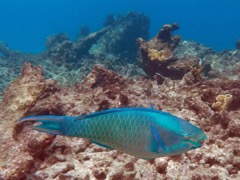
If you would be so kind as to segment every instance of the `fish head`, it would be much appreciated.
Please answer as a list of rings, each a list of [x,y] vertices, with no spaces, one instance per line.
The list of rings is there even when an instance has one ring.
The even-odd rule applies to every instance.
[[[168,121],[160,126],[159,127],[158,131],[159,135],[162,139],[163,148],[160,148],[159,153],[165,152],[163,153],[166,155],[175,155],[184,153],[190,150],[195,149],[201,147],[201,143],[206,139],[206,135],[203,131],[203,130],[180,118],[170,115],[172,116],[168,116]],[[162,150],[163,149],[165,145],[165,150]]]
[[[182,141],[181,143],[188,145],[191,151],[191,149],[195,149],[201,147],[202,142],[207,138],[207,137],[203,130],[199,128],[184,120],[181,120],[180,123],[180,136],[182,136]]]

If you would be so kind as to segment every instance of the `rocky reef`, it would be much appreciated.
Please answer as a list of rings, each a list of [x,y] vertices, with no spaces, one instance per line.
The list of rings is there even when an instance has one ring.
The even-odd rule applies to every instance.
[[[135,63],[138,56],[138,47],[136,43],[136,39],[140,37],[144,39],[148,39],[150,24],[150,19],[143,14],[130,12],[126,14],[115,18],[110,16],[107,19],[104,25],[109,25],[111,28],[104,36],[100,38],[99,42],[93,46],[89,53],[93,54],[96,57],[103,56],[110,61],[116,60],[114,61],[120,61],[126,63]]]
[[[22,53],[9,48],[7,44],[3,42],[0,43],[0,74],[2,78],[0,80],[0,100],[1,100],[3,92],[12,80],[20,74],[22,65],[27,61],[34,65],[41,64],[44,70],[44,76],[49,79],[50,78],[57,80],[61,86],[72,85],[76,82],[82,81],[90,71],[95,64],[100,64],[107,68],[115,71],[128,77],[132,76],[144,75],[144,73],[138,62],[139,57],[138,54],[138,49],[135,38],[142,37],[147,39],[148,35],[150,21],[144,14],[139,13],[130,12],[116,17],[112,16],[112,21],[107,18],[103,28],[97,32],[87,33],[81,31],[76,41],[70,40],[67,35],[63,33],[47,37],[46,44],[46,50],[39,54]]]
[[[1,67],[0,92],[3,96],[0,102],[0,179],[86,179],[197,179],[240,179],[240,82],[239,71],[240,53],[238,49],[230,51],[217,52],[199,43],[181,40],[180,36],[174,35],[174,31],[179,28],[177,24],[165,25],[153,39],[147,41],[149,21],[143,14],[135,13],[128,13],[120,17],[109,16],[102,29],[94,33],[85,33],[74,43],[64,34],[49,37],[46,43],[47,50],[40,54],[35,55],[19,52],[11,49],[4,43],[0,43],[0,61]],[[114,107],[137,106],[148,107],[151,102],[156,109],[169,112],[184,119],[201,128],[206,132],[208,138],[204,142],[202,147],[177,156],[156,158],[150,161],[139,159],[115,150],[109,150],[90,143],[87,139],[48,135],[30,129],[31,123],[15,123],[21,118],[28,115],[52,114],[57,115],[81,115]],[[131,38],[127,53],[124,45],[130,36]],[[136,36],[132,37],[132,33],[140,28]]]
[[[46,46],[47,48],[47,53],[46,51],[47,56],[51,58],[52,61],[56,64],[60,63],[71,64],[78,64],[78,60],[79,62],[83,56],[88,55],[88,52],[94,43],[95,44],[99,39],[99,38],[103,36],[109,29],[109,27],[108,27],[96,32],[95,32],[85,37],[80,39],[76,42],[72,42],[67,36],[68,35],[64,34],[54,35],[47,38]]]
[[[45,80],[42,75],[42,70],[39,66],[34,68],[27,62],[23,67],[21,76],[14,81],[5,92],[0,108],[2,113],[1,118],[1,160],[0,177],[8,179],[19,179],[28,177],[34,179],[69,179],[73,178],[88,179],[161,179],[173,179],[177,177],[181,179],[216,179],[229,178],[236,179],[240,176],[239,172],[240,164],[240,139],[239,128],[240,108],[239,104],[240,96],[240,80],[204,80],[189,86],[189,74],[186,74],[182,80],[165,79],[162,84],[158,84],[156,80],[126,78],[97,64],[82,83],[78,83],[71,87],[61,88],[54,80]],[[155,108],[170,112],[202,128],[206,133],[208,138],[204,143],[202,148],[191,151],[179,156],[159,158],[149,161],[138,159],[115,150],[111,151],[90,143],[83,139],[48,135],[31,130],[29,124],[14,124],[18,119],[27,115],[49,114],[64,115],[78,115],[97,111],[113,107],[130,106],[149,106],[149,102],[153,103]]]
[[[176,72],[171,72],[167,67],[173,62],[177,60],[178,59],[174,59],[174,55],[173,52],[176,47],[180,41],[180,36],[173,36],[173,32],[179,28],[177,23],[176,25],[176,23],[172,25],[164,25],[162,29],[160,31],[153,39],[148,42],[146,42],[141,38],[137,39],[138,44],[139,44],[142,62],[142,66],[144,70],[149,76],[153,76],[157,73],[161,73],[161,75],[166,76],[176,76]]]

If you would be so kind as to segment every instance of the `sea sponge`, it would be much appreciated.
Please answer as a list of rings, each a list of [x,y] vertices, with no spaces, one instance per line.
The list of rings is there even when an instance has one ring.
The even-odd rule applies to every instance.
[[[216,98],[216,102],[212,104],[212,108],[217,111],[221,112],[227,110],[229,106],[233,99],[233,96],[230,94],[226,94],[224,95],[218,95]]]

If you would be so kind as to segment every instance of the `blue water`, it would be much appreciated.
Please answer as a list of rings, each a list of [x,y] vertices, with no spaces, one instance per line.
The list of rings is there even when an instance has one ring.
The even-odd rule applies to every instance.
[[[240,38],[240,0],[149,0],[62,0],[0,0],[0,41],[5,41],[11,48],[27,52],[39,52],[43,50],[45,41],[48,35],[64,32],[68,33],[73,40],[82,25],[88,25],[91,31],[96,31],[100,29],[107,15],[112,13],[116,15],[129,11],[136,11],[145,13],[151,20],[151,26],[150,35],[154,36],[162,25],[168,23],[178,22],[181,28],[177,33],[181,35],[186,40],[192,40],[197,41],[215,49],[215,50],[234,49],[236,40]]]

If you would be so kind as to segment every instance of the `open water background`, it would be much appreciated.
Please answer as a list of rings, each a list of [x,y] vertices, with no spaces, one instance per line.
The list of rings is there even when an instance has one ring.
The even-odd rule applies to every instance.
[[[81,26],[85,25],[89,26],[91,32],[101,29],[106,16],[110,14],[118,15],[130,11],[142,12],[151,19],[151,23],[150,38],[156,34],[163,24],[177,22],[180,26],[180,30],[176,32],[181,35],[184,40],[193,40],[213,48],[216,50],[231,49],[235,49],[235,41],[240,38],[240,0],[67,0],[0,0],[0,41],[6,42],[11,48],[26,52],[36,53],[41,52],[44,48],[44,44],[47,36],[63,32],[68,33],[71,39],[75,39]]]

